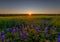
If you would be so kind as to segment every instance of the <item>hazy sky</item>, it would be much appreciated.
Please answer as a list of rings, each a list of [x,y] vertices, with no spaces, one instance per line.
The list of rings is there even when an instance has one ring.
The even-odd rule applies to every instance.
[[[10,14],[11,13],[15,14],[18,13],[16,14],[27,13],[41,13],[43,14],[46,13],[44,14],[48,13],[46,14],[50,13],[48,14],[52,13],[56,13],[56,14],[60,13],[60,0],[0,0],[0,14],[3,13],[4,14],[8,14],[6,13]]]

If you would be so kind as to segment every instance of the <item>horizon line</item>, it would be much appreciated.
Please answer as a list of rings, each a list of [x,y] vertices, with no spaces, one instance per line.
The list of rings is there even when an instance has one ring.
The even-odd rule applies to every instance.
[[[0,16],[28,16],[30,14],[0,14]],[[31,16],[60,16],[60,14],[31,14]]]

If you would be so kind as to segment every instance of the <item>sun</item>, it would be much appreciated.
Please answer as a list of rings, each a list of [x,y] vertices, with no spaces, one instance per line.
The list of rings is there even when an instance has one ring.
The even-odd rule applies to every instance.
[[[33,15],[31,14],[33,13],[28,13],[29,16]]]

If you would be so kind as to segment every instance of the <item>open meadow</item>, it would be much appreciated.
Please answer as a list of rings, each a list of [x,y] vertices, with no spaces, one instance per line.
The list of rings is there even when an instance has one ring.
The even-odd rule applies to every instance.
[[[60,35],[59,37],[60,34],[60,16],[10,16],[2,17],[1,15],[0,20],[0,42],[58,42],[59,40]]]

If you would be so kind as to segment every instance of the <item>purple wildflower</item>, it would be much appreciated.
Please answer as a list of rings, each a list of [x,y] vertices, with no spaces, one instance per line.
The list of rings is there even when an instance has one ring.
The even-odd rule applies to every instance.
[[[6,32],[9,32],[11,30],[8,28],[7,27]]]
[[[58,42],[60,42],[60,36],[58,36]]]
[[[5,35],[2,35],[1,38],[3,42],[5,39]]]
[[[27,32],[23,32],[21,33],[25,35],[26,33]]]
[[[6,33],[3,31],[2,30],[1,35],[4,35]]]
[[[43,23],[46,23],[50,21],[51,20],[43,20]]]
[[[48,27],[46,27],[44,31],[46,34],[48,31]]]
[[[20,34],[20,38],[25,39],[29,38],[28,37],[28,34],[24,32]]]
[[[13,27],[12,31],[13,35],[15,33],[15,29]]]
[[[20,37],[21,38],[23,38],[23,34],[21,32]]]
[[[40,28],[36,28],[36,33],[39,34],[40,32]]]
[[[21,30],[17,27],[16,26],[16,31],[20,31]]]
[[[28,34],[26,33],[24,36],[25,40],[26,39],[28,38]]]
[[[56,28],[55,27],[51,27],[51,30],[56,30]]]

